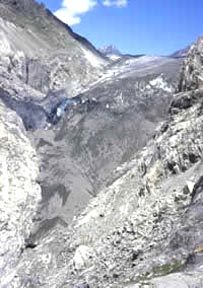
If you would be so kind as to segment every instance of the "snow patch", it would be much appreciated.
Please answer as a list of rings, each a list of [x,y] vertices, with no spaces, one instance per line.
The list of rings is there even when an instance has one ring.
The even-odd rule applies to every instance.
[[[92,219],[96,218],[100,215],[99,214],[97,210],[93,210],[91,211],[80,219],[79,220],[77,224],[77,228],[79,226],[81,226],[87,223]]]
[[[8,56],[10,56],[12,54],[12,50],[9,42],[4,32],[2,31],[0,31],[0,51],[1,55]]]
[[[75,268],[78,270],[82,269],[85,265],[87,268],[91,262],[92,257],[94,253],[93,254],[93,250],[89,247],[85,245],[81,245],[76,249],[75,254],[73,260]]]
[[[168,86],[168,83],[161,77],[163,76],[160,76],[150,81],[150,85],[157,88],[161,89],[167,92],[172,92],[172,88]]]
[[[142,64],[151,62],[155,61],[160,60],[160,57],[158,56],[143,56],[141,57],[129,59],[126,62],[126,64],[130,65],[131,64],[137,63],[138,64]]]
[[[103,61],[100,59],[90,51],[85,49],[86,48],[81,47],[82,50],[85,56],[85,57],[90,63],[93,67],[97,67],[98,68],[105,64],[104,61]]]
[[[121,57],[121,56],[114,54],[108,54],[106,55],[110,60],[115,61],[122,58]]]

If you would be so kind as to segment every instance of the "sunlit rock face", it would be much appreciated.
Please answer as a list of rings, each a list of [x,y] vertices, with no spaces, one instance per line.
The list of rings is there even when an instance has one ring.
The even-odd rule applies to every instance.
[[[180,91],[184,90],[184,91],[196,89],[202,87],[203,87],[203,80],[202,76],[203,72],[202,64],[203,58],[203,37],[200,37],[197,42],[196,44],[192,45],[189,51],[188,56],[185,61],[183,69],[181,74]]]
[[[68,89],[71,97],[90,82],[97,79],[103,68],[108,62],[86,39],[74,33],[68,26],[63,24],[41,5],[38,4],[34,1],[7,1],[2,0],[0,3],[0,35],[1,43],[0,45],[1,57],[8,69],[20,78],[25,83],[39,91],[45,93],[50,89],[55,90],[64,89]]]
[[[104,46],[100,48],[99,49],[99,50],[103,55],[107,57],[112,61],[116,61],[122,58],[125,55],[121,55],[123,54],[118,50],[116,46],[112,45],[108,45],[110,46]]]
[[[0,102],[0,215],[0,237],[1,241],[0,254],[0,287],[8,287],[9,283],[15,275],[15,268],[24,249],[26,240],[29,236],[33,227],[33,218],[36,214],[37,208],[41,198],[40,186],[36,183],[38,175],[38,166],[36,153],[27,137],[21,120],[16,114],[16,113],[8,109]]]

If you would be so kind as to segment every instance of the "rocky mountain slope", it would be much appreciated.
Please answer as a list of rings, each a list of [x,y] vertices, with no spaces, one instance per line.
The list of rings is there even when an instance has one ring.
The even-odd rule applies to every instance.
[[[41,5],[32,0],[0,0],[0,115],[1,180],[0,217],[1,222],[0,287],[73,287],[88,288],[84,281],[92,287],[153,287],[157,288],[172,287],[202,287],[202,195],[202,99],[202,61],[203,41],[201,37],[191,48],[179,75],[183,59],[174,57],[126,56],[112,62],[100,54],[90,43],[63,24]]]
[[[0,102],[0,187],[1,194],[0,197],[0,237],[1,241],[0,256],[0,287],[9,287],[11,281],[15,273],[14,271],[17,264],[26,240],[29,236],[33,227],[32,220],[36,212],[38,204],[41,198],[41,191],[39,186],[36,182],[38,174],[38,166],[36,153],[26,135],[22,120],[17,116],[15,112],[8,109]]]
[[[88,43],[54,18],[47,10],[31,1],[21,1],[17,3],[13,1],[1,1],[2,9],[2,29],[5,40],[2,45],[2,55],[0,79],[0,97],[6,106],[15,111],[22,119],[39,157],[39,164],[40,172],[38,178],[42,191],[42,201],[39,208],[36,227],[34,234],[39,237],[57,222],[68,222],[83,209],[92,197],[118,177],[114,170],[120,165],[131,158],[134,153],[146,144],[147,140],[151,137],[158,122],[165,118],[177,81],[177,77],[182,60],[163,57],[124,57],[113,64],[109,63]],[[52,60],[52,52],[64,67],[59,86],[48,86],[42,89],[42,82],[47,85],[54,69],[58,66],[54,63],[49,65]],[[13,61],[20,54],[29,61]],[[65,68],[73,70],[69,79],[64,73]],[[72,52],[73,56],[68,63],[65,58],[59,58],[65,53],[69,58]],[[34,62],[33,57],[37,59],[36,65],[28,67],[26,63]],[[27,76],[32,78],[30,82],[23,78],[24,68]],[[56,34],[58,38],[55,44],[50,43]],[[38,39],[36,43],[31,37],[28,31],[32,31],[31,35]],[[55,77],[60,77],[59,69],[54,72]],[[96,58],[98,66],[93,67],[95,62],[91,60]],[[36,47],[26,47],[31,43],[35,43]],[[48,70],[44,79],[44,66]],[[83,81],[90,83],[84,86]],[[34,85],[37,76],[37,85]],[[20,42],[18,37],[23,37]],[[80,86],[75,85],[76,81]],[[10,61],[16,65],[11,65]]]
[[[37,130],[31,136],[41,160],[41,171],[39,179],[43,191],[44,199],[39,218],[44,228],[44,220],[59,217],[66,221],[70,219],[87,204],[90,198],[94,196],[103,188],[119,176],[114,171],[117,167],[131,158],[134,153],[142,147],[153,134],[156,126],[165,116],[170,104],[175,85],[180,63],[171,59],[166,58],[150,59],[133,60],[130,67],[126,63],[111,67],[102,78],[85,92],[77,97],[80,104],[70,106],[60,121],[52,128],[45,131]],[[141,61],[146,61],[145,66]]]
[[[106,45],[108,46],[104,46],[98,49],[100,52],[106,55],[112,54],[116,55],[120,56],[118,55],[122,55],[122,54],[116,46],[112,45]]]
[[[107,65],[107,60],[84,38],[74,33],[69,27],[65,25],[56,18],[42,5],[37,4],[34,0],[22,0],[16,1],[0,0],[0,28],[1,62],[9,73],[16,76],[24,83],[30,86],[41,93],[47,93],[50,89],[55,90],[64,89],[68,91],[69,97],[73,97],[76,93],[76,91],[81,89],[90,82],[97,78],[103,66]],[[14,86],[11,82],[10,89]],[[6,73],[2,70],[1,75]]]
[[[175,52],[170,55],[172,57],[178,58],[182,58],[186,57],[190,49],[190,46],[186,46],[188,47],[182,49]]]
[[[181,79],[179,87],[180,91],[194,90],[203,86],[203,79],[202,75],[203,71],[202,64],[202,38],[200,38],[196,45],[192,45],[189,51],[188,56],[185,61],[185,65],[183,67],[181,74]]]
[[[122,54],[116,46],[112,45],[107,45],[109,46],[104,46],[98,49],[102,54],[112,60],[117,60],[121,58],[122,58],[123,55]]]
[[[130,161],[120,167],[120,177],[93,199],[83,213],[68,226],[59,223],[50,231],[48,235],[24,251],[14,283],[20,287],[71,287],[80,283],[87,283],[92,287],[130,287],[134,288],[149,287],[163,288],[177,287],[181,288],[190,287],[203,287],[202,266],[203,257],[202,234],[203,229],[202,224],[202,135],[202,91],[201,85],[194,89],[180,92],[175,95],[169,110],[168,119],[158,127],[154,136],[145,147],[136,153]],[[201,56],[203,49],[203,41],[201,37],[195,46],[191,48],[188,58],[185,62],[183,72],[187,70],[188,63],[196,62],[196,57],[191,51],[196,48]],[[186,71],[182,77],[189,77]],[[83,285],[74,287],[87,287]]]

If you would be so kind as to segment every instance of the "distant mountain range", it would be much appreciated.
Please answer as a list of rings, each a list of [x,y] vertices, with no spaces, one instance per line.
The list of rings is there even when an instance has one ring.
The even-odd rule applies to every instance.
[[[177,51],[170,55],[172,57],[178,58],[185,57],[186,57],[189,51],[190,47],[191,46],[187,46],[187,47]]]
[[[112,45],[106,45],[108,46],[104,46],[100,48],[97,49],[103,54],[106,55],[122,55],[122,54],[116,46]]]
[[[135,56],[133,55],[127,55],[120,52],[120,51],[115,45],[111,44],[111,45],[104,46],[100,48],[98,48],[98,51],[109,58],[119,58],[123,56]],[[168,56],[170,57],[177,58],[181,58],[186,57],[188,52],[190,48],[190,44],[189,46],[186,46],[188,47],[176,51],[170,55]],[[140,55],[138,56],[142,56],[144,55]],[[134,55],[137,56],[139,55]]]

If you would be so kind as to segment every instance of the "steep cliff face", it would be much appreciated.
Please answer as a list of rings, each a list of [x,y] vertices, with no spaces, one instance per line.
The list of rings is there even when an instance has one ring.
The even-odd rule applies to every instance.
[[[18,76],[23,82],[46,94],[48,90],[67,89],[70,97],[74,95],[78,89],[81,89],[90,82],[96,79],[101,72],[102,68],[107,62],[103,56],[85,39],[76,34],[67,26],[62,23],[47,10],[43,6],[38,4],[34,1],[8,1],[2,0],[0,3],[0,38],[1,60],[9,71]]]
[[[18,115],[22,118],[26,129],[46,128],[50,111],[61,99],[59,95],[64,98],[71,98],[87,88],[88,85],[98,79],[104,68],[109,63],[86,39],[74,33],[68,26],[63,24],[46,9],[34,1],[12,1],[0,0],[0,81],[1,99],[7,106],[16,111]]]
[[[152,287],[160,288],[169,287],[196,287],[201,288],[203,284],[203,273],[202,269],[203,257],[203,219],[202,215],[203,195],[202,175],[203,167],[202,159],[203,143],[203,108],[201,83],[193,89],[193,78],[189,81],[186,75],[183,81],[187,80],[188,90],[176,94],[170,108],[168,119],[158,128],[152,140],[139,152],[135,154],[132,160],[118,169],[120,177],[109,187],[101,192],[89,205],[79,218],[74,220],[72,224],[67,227],[58,224],[34,249],[26,250],[23,254],[16,281],[20,287],[71,287],[75,284],[87,282],[93,287],[129,287],[133,288]],[[191,56],[193,49],[199,49],[199,41],[189,52],[190,65],[195,65],[197,55]]]
[[[23,251],[26,244],[26,239],[28,239],[32,228],[33,228],[33,218],[37,210],[37,206],[40,202],[41,196],[40,188],[36,181],[38,174],[38,166],[36,154],[27,137],[21,120],[16,114],[16,113],[8,109],[0,102],[0,237],[1,241],[0,254],[0,287],[7,287],[15,274],[15,268]]]
[[[185,60],[184,66],[181,75],[180,88],[179,86],[180,91],[186,91],[196,89],[202,87],[203,87],[203,77],[202,79],[203,71],[202,65],[203,61],[203,37],[200,37],[195,45],[192,45],[190,49],[189,50],[188,56]]]

